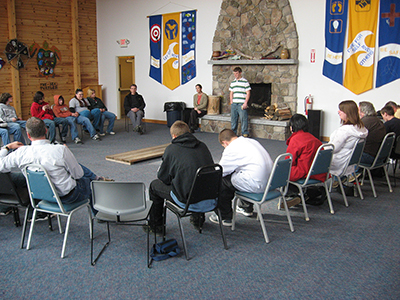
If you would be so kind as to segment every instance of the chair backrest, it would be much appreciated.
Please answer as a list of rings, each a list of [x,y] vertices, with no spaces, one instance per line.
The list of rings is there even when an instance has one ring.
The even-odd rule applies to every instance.
[[[378,166],[387,164],[388,161],[392,150],[395,139],[395,132],[391,132],[386,134],[384,138],[378,151],[374,161],[371,166],[371,168]]]
[[[91,181],[93,208],[100,212],[116,216],[120,216],[132,214],[146,210],[146,187],[144,183],[140,182],[129,182]]]
[[[46,170],[42,165],[36,164],[30,164],[24,167],[23,172],[25,176],[27,181],[28,189],[32,207],[36,207],[36,200],[44,200],[50,202],[57,203],[62,213],[66,213],[58,194]]]
[[[303,184],[306,185],[308,182],[311,176],[326,173],[328,178],[334,149],[334,144],[323,144],[318,148],[305,181]]]
[[[285,153],[280,155],[275,159],[270,176],[267,183],[263,198],[264,199],[269,191],[277,189],[281,189],[283,195],[286,194],[289,181],[291,168],[293,159],[291,153]]]
[[[393,154],[400,155],[400,137],[399,135],[396,139],[396,143],[395,143],[393,151],[395,153]]]
[[[365,143],[365,139],[359,138],[355,143],[351,151],[351,154],[349,158],[346,162],[345,167],[344,167],[342,172],[339,176],[339,177],[343,176],[346,172],[349,166],[357,166],[360,162],[362,154],[364,149]]]
[[[199,168],[196,173],[185,207],[185,214],[188,209],[189,205],[200,202],[204,200],[215,199],[219,198],[220,189],[222,178],[222,167],[218,164],[211,165],[205,166]]]
[[[29,198],[19,193],[18,190],[14,184],[10,177],[10,173],[0,173],[0,203],[6,203],[15,205],[28,206],[29,202]]]

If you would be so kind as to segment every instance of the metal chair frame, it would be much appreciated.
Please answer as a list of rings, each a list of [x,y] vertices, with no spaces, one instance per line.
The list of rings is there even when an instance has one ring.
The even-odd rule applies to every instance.
[[[288,189],[292,160],[292,155],[289,153],[285,153],[280,155],[276,158],[264,193],[250,193],[237,191],[235,194],[233,208],[232,230],[235,230],[236,213],[236,209],[238,205],[238,200],[241,199],[253,203],[257,211],[257,217],[259,218],[264,237],[266,243],[269,243],[269,240],[263,217],[261,211],[261,207],[263,204],[276,199],[283,200],[284,205],[287,218],[291,232],[295,230],[294,229],[287,204],[284,198]]]
[[[297,181],[291,181],[289,182],[297,187],[300,193],[306,222],[310,220],[308,214],[305,201],[303,189],[313,186],[324,186],[326,193],[331,214],[334,214],[334,211],[327,183],[330,179],[329,180],[329,175],[334,149],[334,144],[322,144],[318,149],[315,155],[309,171],[305,179],[301,179]],[[324,182],[317,180],[309,178],[314,175],[322,174],[326,172],[326,179]]]

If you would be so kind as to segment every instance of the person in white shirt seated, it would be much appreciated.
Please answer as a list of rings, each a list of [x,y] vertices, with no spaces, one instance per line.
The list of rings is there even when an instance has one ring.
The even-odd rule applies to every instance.
[[[4,146],[0,151],[0,172],[9,172],[14,168],[23,168],[27,165],[32,163],[41,164],[46,170],[60,197],[62,202],[66,204],[77,202],[87,199],[91,199],[91,193],[90,182],[93,180],[110,180],[96,175],[91,170],[79,164],[69,148],[60,144],[50,144],[50,141],[46,139],[46,126],[43,120],[32,116],[26,123],[27,135],[32,142],[31,146],[25,146],[19,142],[10,143]],[[10,150],[16,150],[11,152],[9,153]]]
[[[219,135],[219,142],[225,148],[219,163],[223,168],[223,176],[220,197],[218,204],[221,212],[222,222],[224,226],[232,226],[232,201],[235,191],[240,191],[252,193],[264,193],[273,166],[273,162],[269,154],[263,146],[257,141],[253,139],[244,137],[239,137],[230,129],[223,129]],[[253,215],[253,204],[241,200],[237,212],[249,217]],[[210,221],[214,223],[218,223],[218,216],[214,214],[210,216]]]

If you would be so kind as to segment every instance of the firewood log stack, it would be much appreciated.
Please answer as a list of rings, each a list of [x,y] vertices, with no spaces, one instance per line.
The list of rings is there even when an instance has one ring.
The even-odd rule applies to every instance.
[[[268,106],[265,110],[265,119],[283,121],[281,120],[286,120],[290,119],[292,115],[291,112],[290,108],[286,105],[285,104],[281,104],[281,108],[280,106],[279,108],[277,104],[272,104],[274,105]]]

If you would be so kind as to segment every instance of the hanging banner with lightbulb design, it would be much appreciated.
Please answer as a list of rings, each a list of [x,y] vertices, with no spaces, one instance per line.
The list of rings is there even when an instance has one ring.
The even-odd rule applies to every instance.
[[[343,53],[347,21],[347,0],[337,1],[327,0],[326,11],[326,17],[325,36],[326,42],[325,57],[323,69],[323,75],[342,85],[343,83]]]
[[[326,20],[325,37],[326,45],[323,75],[344,86],[355,94],[360,94],[373,88],[374,74],[374,62],[376,55],[378,59],[378,64],[376,76],[376,87],[380,86],[400,78],[400,0],[326,0]],[[379,49],[375,50],[375,44],[378,37],[377,28],[379,18]],[[346,26],[347,10],[349,11],[348,26]],[[347,41],[344,40],[347,32]],[[346,41],[346,47],[343,46]]]

